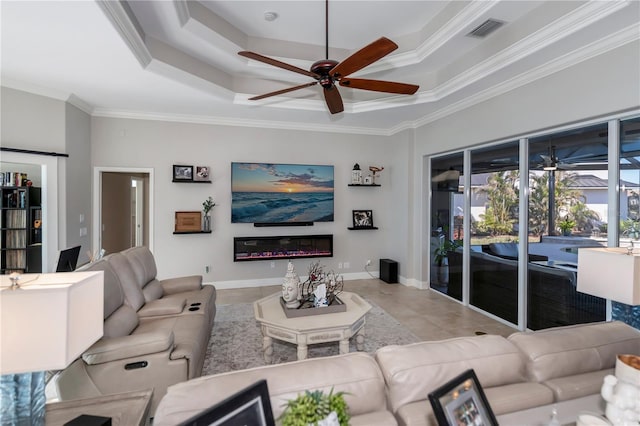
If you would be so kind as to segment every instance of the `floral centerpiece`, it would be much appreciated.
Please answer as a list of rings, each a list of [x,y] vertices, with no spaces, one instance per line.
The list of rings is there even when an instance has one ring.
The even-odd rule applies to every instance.
[[[343,291],[344,285],[344,278],[332,271],[328,272],[324,272],[324,266],[317,262],[310,264],[308,279],[300,284],[299,297],[301,303],[299,308],[329,306],[335,301],[337,296]]]
[[[285,410],[280,418],[283,426],[306,426],[310,425],[319,426],[341,426],[349,424],[350,416],[348,411],[348,407],[344,399],[344,392],[340,392],[334,393],[332,389],[327,396],[321,391],[317,390],[313,392],[307,391],[293,400],[287,402]]]

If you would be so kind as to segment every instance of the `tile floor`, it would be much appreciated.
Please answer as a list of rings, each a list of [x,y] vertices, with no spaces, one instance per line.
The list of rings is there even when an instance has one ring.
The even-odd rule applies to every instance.
[[[432,290],[421,290],[399,284],[389,284],[377,279],[345,281],[345,290],[357,293],[367,298],[377,304],[409,329],[417,336],[424,340],[438,340],[455,337],[473,335],[477,332],[506,336],[518,330],[501,323],[449,299]],[[279,285],[264,287],[218,290],[216,304],[222,304],[249,303],[281,290]]]

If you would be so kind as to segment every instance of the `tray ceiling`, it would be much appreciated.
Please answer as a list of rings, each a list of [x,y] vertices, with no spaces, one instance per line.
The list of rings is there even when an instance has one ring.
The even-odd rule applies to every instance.
[[[391,134],[406,128],[413,128],[515,88],[640,38],[640,10],[638,1],[357,1],[335,0],[329,2],[329,57],[339,61],[383,35],[398,43],[399,49],[353,76],[420,84],[416,96],[392,95],[340,87],[346,111],[332,116],[327,110],[320,88],[316,86],[260,101],[248,101],[249,97],[311,81],[308,77],[239,57],[236,52],[247,49],[306,69],[325,54],[324,1],[171,1],[95,2],[41,1],[1,2],[2,36],[2,85],[68,100],[94,115],[173,120],[236,125],[377,134]],[[483,39],[466,35],[488,19],[502,20],[505,24]],[[278,14],[274,21],[265,21],[265,11]]]

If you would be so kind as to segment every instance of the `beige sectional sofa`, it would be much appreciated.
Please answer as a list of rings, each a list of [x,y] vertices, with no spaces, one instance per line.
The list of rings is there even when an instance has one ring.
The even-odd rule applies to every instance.
[[[138,247],[119,253],[114,253],[81,269],[92,271],[104,271],[104,336],[57,376],[56,386],[61,400],[77,399],[135,390],[154,389],[151,414],[169,386],[200,376],[216,312],[215,302],[216,294],[214,286],[203,286],[199,275],[167,280],[157,280],[155,262],[151,253],[146,247]]]
[[[436,425],[427,395],[467,369],[474,368],[495,414],[500,415],[599,393],[604,376],[613,372],[617,353],[640,354],[640,331],[620,322],[607,322],[555,328],[537,332],[515,333],[508,338],[492,335],[466,337],[379,348],[375,355],[353,353],[332,357],[311,359],[208,376],[171,386],[155,412],[154,426],[173,425],[185,420],[260,379],[266,379],[269,387],[272,408],[276,417],[282,413],[284,403],[305,390],[335,390],[348,392],[347,402],[352,412],[352,425]]]

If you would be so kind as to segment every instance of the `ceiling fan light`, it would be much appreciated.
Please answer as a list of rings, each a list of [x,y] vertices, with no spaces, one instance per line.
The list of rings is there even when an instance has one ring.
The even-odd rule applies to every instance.
[[[554,164],[545,165],[543,168],[543,170],[548,171],[553,171],[557,170],[557,164],[553,163]]]

